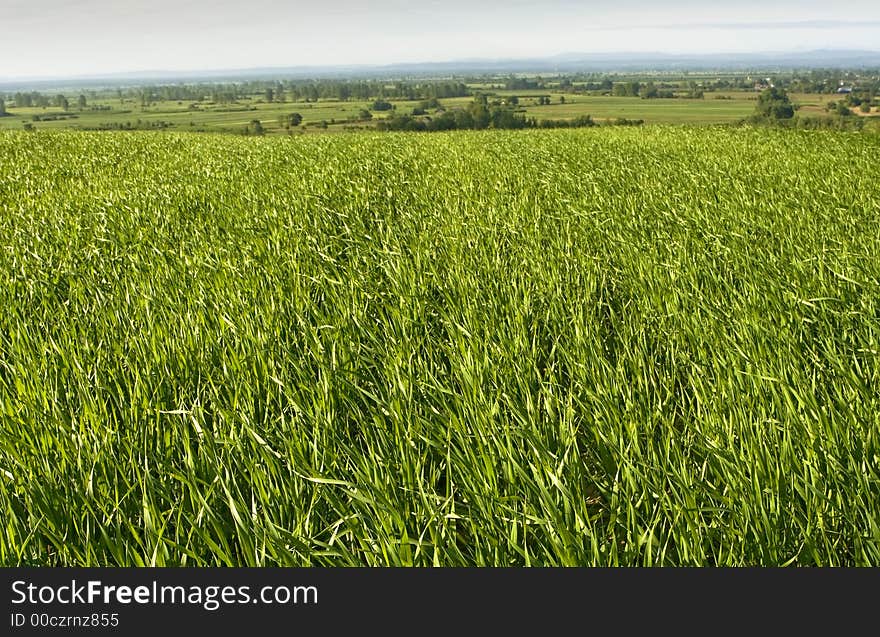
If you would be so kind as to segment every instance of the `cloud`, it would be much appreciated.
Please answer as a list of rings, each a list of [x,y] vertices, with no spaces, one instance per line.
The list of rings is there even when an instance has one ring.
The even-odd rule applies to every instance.
[[[807,20],[805,21],[772,21],[750,22],[709,22],[655,25],[650,28],[677,29],[723,29],[728,30],[751,29],[783,30],[794,29],[841,29],[864,28],[880,28],[880,20],[847,21],[843,20]]]
[[[425,0],[338,0],[328,3],[298,0],[169,0],[0,0],[6,10],[0,19],[0,75],[84,74],[162,68],[175,70],[267,66],[434,61],[480,57],[540,57],[571,50],[614,51],[715,52],[774,50],[851,48],[876,49],[880,40],[880,4],[875,0],[848,0],[844,8],[824,0],[739,0],[735,3],[707,3],[703,0]]]

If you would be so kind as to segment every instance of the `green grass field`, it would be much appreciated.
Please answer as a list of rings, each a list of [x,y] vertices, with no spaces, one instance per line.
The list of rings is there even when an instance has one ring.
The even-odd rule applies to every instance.
[[[349,102],[327,101],[312,103],[266,103],[254,99],[231,105],[199,104],[197,111],[190,108],[191,102],[163,101],[144,107],[129,100],[122,104],[117,100],[100,100],[93,104],[111,109],[95,111],[71,109],[66,113],[59,107],[34,107],[9,109],[9,117],[0,118],[0,129],[20,129],[29,124],[39,130],[87,129],[128,124],[138,129],[162,122],[171,130],[191,132],[195,131],[239,133],[255,119],[259,119],[268,133],[288,133],[278,122],[281,116],[296,112],[302,114],[304,126],[293,132],[309,132],[309,127],[324,121],[338,121],[327,129],[313,129],[339,131],[346,125],[370,126],[370,123],[353,123],[346,121],[358,115],[359,110],[370,106],[370,102]],[[420,102],[396,102],[403,112],[409,112]],[[33,117],[60,116],[67,114],[71,118],[46,121],[34,121]],[[374,118],[381,118],[386,114],[374,113]]]
[[[4,565],[833,565],[880,565],[880,137],[874,134],[737,128],[648,127],[545,131],[343,135],[257,138],[169,133],[0,132],[0,562]]]
[[[38,130],[89,129],[112,127],[147,128],[161,124],[171,131],[240,133],[257,118],[268,134],[287,134],[292,132],[280,125],[279,117],[298,111],[303,117],[303,126],[293,129],[292,133],[327,132],[343,132],[353,129],[372,128],[379,119],[389,116],[390,112],[375,112],[371,121],[348,121],[357,118],[360,110],[369,108],[372,102],[354,101],[336,101],[267,103],[254,97],[231,105],[220,105],[209,102],[163,101],[144,107],[132,100],[105,99],[95,100],[88,105],[110,110],[79,110],[73,106],[67,113],[59,107],[9,108],[9,116],[0,118],[0,130],[16,130],[28,125]],[[514,94],[520,97],[520,106],[526,117],[539,119],[569,119],[589,115],[600,121],[619,118],[643,120],[647,123],[703,124],[736,123],[751,115],[755,110],[756,94],[749,92],[708,93],[704,99],[646,99],[595,95],[575,95],[544,91],[495,91],[500,99]],[[791,96],[796,103],[804,107],[803,113],[813,116],[825,116],[824,106],[833,96],[799,94]],[[409,115],[420,101],[395,100],[396,114]],[[442,99],[444,108],[467,108],[473,97]],[[550,94],[552,105],[536,106],[535,96]],[[33,117],[66,117],[36,122]],[[326,121],[327,128],[317,126]]]

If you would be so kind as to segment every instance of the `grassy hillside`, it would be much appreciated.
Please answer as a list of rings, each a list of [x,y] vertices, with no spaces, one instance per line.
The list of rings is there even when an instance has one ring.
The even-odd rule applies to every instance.
[[[633,129],[244,138],[163,133],[0,133],[0,564],[442,564],[880,564],[880,137],[867,134],[738,129],[649,127]]]

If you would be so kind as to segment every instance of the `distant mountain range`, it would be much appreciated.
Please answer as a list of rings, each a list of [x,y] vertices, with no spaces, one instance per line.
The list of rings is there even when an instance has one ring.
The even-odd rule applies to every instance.
[[[880,68],[880,51],[852,50],[814,50],[797,52],[721,53],[699,54],[637,53],[564,53],[550,57],[522,59],[466,59],[442,62],[400,63],[385,65],[340,65],[272,67],[186,71],[157,70],[61,77],[0,78],[0,90],[45,88],[59,86],[100,86],[126,84],[233,81],[267,79],[349,78],[391,78],[441,76],[467,76],[506,73],[600,72],[746,70],[765,71],[816,68]]]

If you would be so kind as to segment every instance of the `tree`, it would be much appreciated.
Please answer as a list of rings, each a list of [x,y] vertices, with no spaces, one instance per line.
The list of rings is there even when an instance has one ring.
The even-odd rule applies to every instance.
[[[491,114],[484,100],[475,100],[470,106],[470,113],[472,120],[472,127],[476,129],[484,129],[488,127],[491,121]]]
[[[776,87],[771,87],[761,92],[756,107],[756,115],[765,119],[776,120],[791,119],[794,115],[794,108],[790,101],[788,96],[784,90]]]
[[[78,98],[78,108],[81,110],[85,109],[87,105],[87,101],[85,95],[81,94]]]
[[[275,101],[274,100],[274,90],[271,88],[266,88],[265,91],[265,101],[270,103]]]
[[[5,101],[2,99],[0,99],[0,117],[8,115],[7,114],[5,105]]]
[[[469,129],[474,128],[474,122],[473,117],[469,111],[465,110],[456,110],[453,115],[454,119],[454,124],[456,129]]]
[[[287,116],[288,124],[291,127],[295,127],[299,126],[302,122],[302,115],[298,113],[292,113]]]
[[[259,119],[253,119],[251,122],[253,129],[254,134],[259,135],[264,134],[264,129]]]
[[[640,82],[629,82],[614,84],[613,91],[612,90],[614,96],[625,97],[635,97],[639,96],[640,90]]]
[[[493,128],[504,129],[515,129],[524,128],[527,123],[525,118],[516,115],[513,110],[505,109],[495,109],[490,113],[491,125]]]

